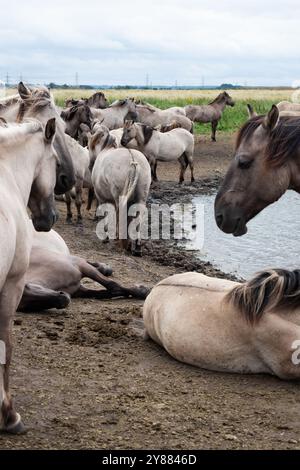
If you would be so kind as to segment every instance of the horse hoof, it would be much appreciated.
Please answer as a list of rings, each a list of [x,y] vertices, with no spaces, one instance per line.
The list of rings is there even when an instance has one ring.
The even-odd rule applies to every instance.
[[[132,255],[136,257],[141,257],[142,255],[142,250],[140,246],[136,248],[132,251]]]
[[[99,263],[99,264],[100,265],[96,266],[97,270],[105,276],[107,277],[112,276],[113,272],[113,269],[108,265],[103,263]]]
[[[151,290],[151,289],[146,287],[142,285],[140,285],[136,287],[136,293],[135,297],[140,299],[145,300],[148,295],[150,294]]]
[[[66,219],[66,223],[68,224],[72,224],[72,218],[68,217]]]
[[[21,418],[19,414],[17,414],[17,419],[16,423],[13,424],[8,426],[7,427],[2,429],[2,432],[14,435],[19,435],[24,434],[27,432],[26,429],[21,420]]]

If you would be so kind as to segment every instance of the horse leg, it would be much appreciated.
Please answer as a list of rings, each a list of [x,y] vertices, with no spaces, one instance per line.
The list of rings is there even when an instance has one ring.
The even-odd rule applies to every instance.
[[[188,163],[187,164],[187,159],[184,152],[178,159],[181,166],[180,174],[179,179],[179,184],[183,184],[182,183],[184,180],[184,176]]]
[[[17,310],[24,313],[29,312],[36,312],[50,309],[54,308],[57,309],[61,309],[65,308],[69,305],[70,301],[70,297],[67,293],[63,292],[56,291],[49,289],[37,284],[28,283],[25,286],[22,297]]]
[[[135,240],[131,240],[131,251],[133,256],[138,256],[138,257],[142,256],[142,249],[141,232],[141,228],[144,214],[146,209],[145,205],[143,205],[139,204],[140,208],[135,218],[131,216],[128,226],[134,220],[135,220],[135,224],[136,236]]]
[[[194,174],[194,168],[193,159],[193,155],[188,153],[189,152],[185,152],[185,157],[186,161],[190,168],[191,174],[191,182],[193,183],[195,181]]]
[[[9,391],[9,371],[12,353],[12,330],[13,318],[17,307],[21,297],[24,285],[24,280],[23,277],[20,279],[14,279],[7,280],[0,295],[0,430],[14,434],[24,433],[24,428],[20,415],[15,411]]]
[[[113,271],[111,267],[108,265],[104,263],[94,262],[89,262],[88,260],[88,264],[89,264],[97,269],[99,272],[107,277],[112,275]]]
[[[95,195],[93,187],[92,187],[90,188],[89,189],[88,194],[88,198],[87,211],[90,211],[92,206],[93,201],[95,197]]]
[[[212,129],[212,133],[211,140],[215,142],[216,140],[216,130],[218,125],[218,121],[212,121],[211,125]]]
[[[154,177],[154,181],[156,182],[158,181],[157,172],[157,160],[155,160],[155,163],[153,169]]]
[[[71,201],[72,203],[71,192],[69,191],[65,193],[65,197],[67,208],[67,214],[66,221],[67,223],[71,223],[72,222],[72,218]]]
[[[146,287],[142,286],[137,286],[132,288],[128,288],[124,287],[118,283],[101,275],[97,269],[81,258],[77,258],[77,265],[82,275],[82,277],[86,277],[93,280],[98,283],[105,287],[110,294],[114,297],[133,297],[141,299],[145,299],[149,291]]]
[[[77,224],[82,225],[82,217],[81,212],[82,200],[83,180],[78,180],[75,185],[75,202],[77,210]]]

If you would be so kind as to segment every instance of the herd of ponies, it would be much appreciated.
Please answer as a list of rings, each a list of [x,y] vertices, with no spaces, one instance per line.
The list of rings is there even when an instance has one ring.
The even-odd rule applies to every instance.
[[[82,224],[82,191],[87,187],[89,209],[95,199],[98,205],[109,202],[119,211],[137,202],[145,208],[151,187],[157,180],[157,163],[178,160],[180,169],[179,182],[183,183],[187,166],[194,182],[193,154],[194,150],[193,122],[212,122],[212,141],[225,106],[233,106],[234,102],[227,92],[221,92],[211,104],[200,106],[174,107],[162,110],[130,98],[109,104],[103,93],[97,92],[88,99],[67,100],[64,109],[57,107],[47,87],[29,87],[20,82],[17,94],[0,100],[0,350],[0,430],[13,434],[22,433],[25,429],[20,416],[15,409],[9,390],[9,373],[12,351],[12,326],[15,312],[37,312],[53,308],[60,309],[68,306],[74,296],[101,300],[120,297],[145,299],[143,311],[145,335],[164,347],[174,358],[192,365],[216,371],[243,373],[269,373],[284,379],[300,378],[298,361],[292,360],[300,334],[300,270],[269,269],[242,283],[210,277],[194,272],[174,275],[160,282],[150,290],[142,285],[124,286],[111,278],[112,270],[108,265],[72,255],[63,239],[52,228],[57,218],[56,198],[63,198],[67,205],[67,222],[72,220],[72,202],[74,198],[77,210],[77,223]],[[247,223],[267,206],[280,198],[288,188],[300,192],[300,105],[283,102],[272,108],[267,115],[259,115],[248,105],[249,119],[238,132],[233,159],[215,200],[215,217],[218,227],[226,233],[241,236],[247,232]],[[139,236],[136,240],[125,240],[122,247],[138,257],[142,255],[141,240]],[[102,286],[99,290],[86,288],[81,281],[86,276]],[[137,217],[141,226],[143,213],[142,209]],[[124,207],[119,207],[120,198]]]

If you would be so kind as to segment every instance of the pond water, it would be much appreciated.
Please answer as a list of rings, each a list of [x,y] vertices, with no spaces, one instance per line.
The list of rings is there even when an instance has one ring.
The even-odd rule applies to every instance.
[[[199,257],[210,262],[224,272],[236,274],[241,277],[248,278],[259,270],[272,267],[292,269],[300,267],[300,198],[298,194],[288,190],[280,200],[265,209],[248,223],[248,231],[246,235],[237,238],[220,231],[215,223],[214,214],[214,205],[215,195],[207,196],[200,196],[193,199],[193,205],[204,205],[204,229],[198,225],[194,240],[187,242],[186,249],[199,250]]]

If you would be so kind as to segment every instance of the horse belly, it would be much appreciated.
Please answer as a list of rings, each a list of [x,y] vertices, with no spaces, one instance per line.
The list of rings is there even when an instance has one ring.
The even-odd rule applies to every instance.
[[[159,147],[157,160],[162,161],[173,161],[177,159],[184,153],[185,149],[184,141],[183,143],[179,138],[174,138],[174,136],[165,134],[165,135],[160,136],[161,140],[161,143]]]

